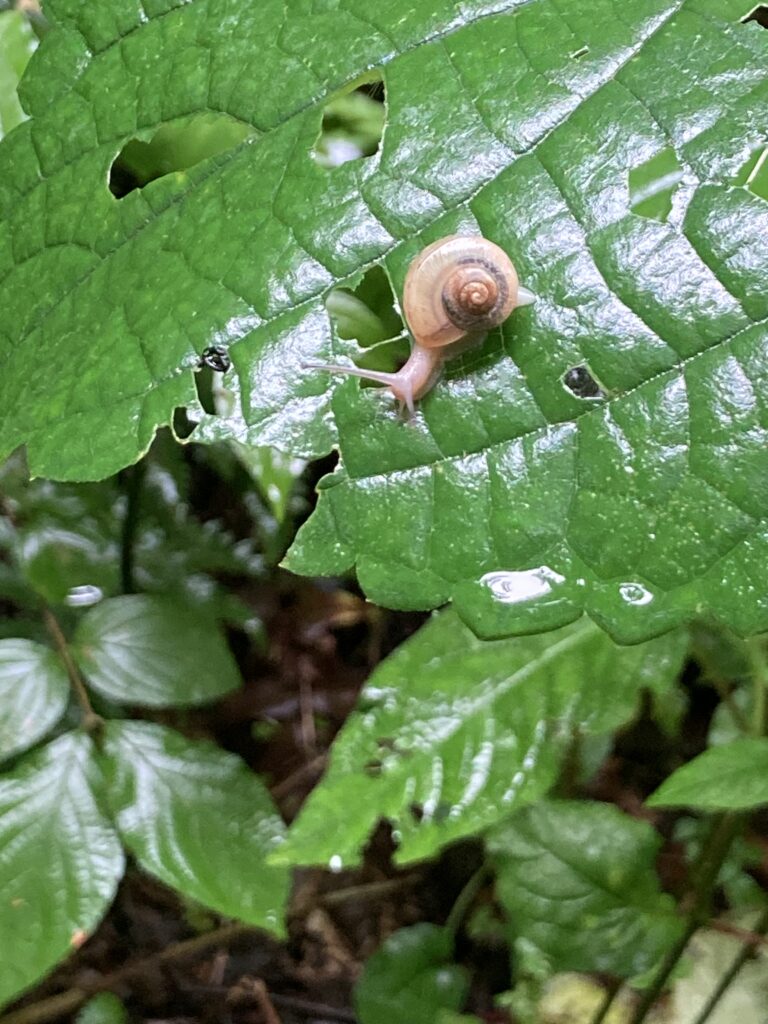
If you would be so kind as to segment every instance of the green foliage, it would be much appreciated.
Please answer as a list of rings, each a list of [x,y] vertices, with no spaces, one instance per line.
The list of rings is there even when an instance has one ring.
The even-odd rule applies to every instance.
[[[467,621],[486,636],[561,626],[584,611],[624,642],[638,642],[705,608],[746,634],[768,628],[768,606],[762,586],[768,541],[762,499],[768,474],[765,413],[756,396],[765,383],[765,201],[755,183],[764,137],[766,36],[756,22],[742,23],[743,0],[594,0],[563,15],[555,0],[451,2],[371,5],[360,0],[318,12],[300,5],[286,20],[283,2],[153,5],[145,12],[120,0],[54,0],[47,11],[54,24],[23,82],[22,99],[32,116],[0,148],[0,304],[4,311],[0,351],[0,430],[4,453],[25,440],[34,472],[66,478],[98,478],[135,460],[176,407],[196,404],[193,373],[200,352],[212,342],[230,347],[251,440],[312,458],[339,446],[340,462],[288,561],[296,571],[332,574],[355,566],[368,596],[393,607],[430,608],[453,598]],[[485,233],[507,249],[539,299],[452,368],[407,428],[382,392],[304,366],[320,356],[355,357],[361,350],[335,333],[324,302],[334,287],[354,287],[364,267],[383,265],[399,293],[407,263],[425,242],[455,230]],[[107,186],[110,164],[127,143],[188,126],[210,111],[242,124],[246,138],[186,169],[173,171],[116,201]],[[329,99],[370,69],[381,70],[387,90],[386,125],[380,152],[328,169],[313,154]],[[598,398],[581,399],[561,381],[576,366],[588,366],[604,387]],[[670,175],[678,186],[660,213],[643,207],[645,193],[668,196]]]
[[[107,728],[103,758],[108,784],[107,794],[122,841],[143,868],[165,882],[220,913],[281,933],[289,876],[284,869],[264,865],[267,855],[282,841],[283,825],[263,784],[239,759],[208,743],[190,741],[169,729],[142,722],[111,722]]]
[[[83,734],[67,733],[49,745],[25,757],[12,771],[0,777],[0,933],[3,937],[3,954],[0,960],[0,1006],[35,982],[68,952],[82,944],[108,909],[125,864],[117,835],[103,811],[90,740]]]
[[[126,1010],[120,999],[111,993],[105,992],[97,995],[90,999],[77,1016],[75,1024],[128,1024],[129,1018]]]
[[[209,617],[164,598],[145,595],[127,595],[102,602],[91,609],[80,620],[74,640],[73,651],[91,685],[99,693],[116,702],[154,707],[184,707],[209,702],[240,686],[239,672],[222,634]]]
[[[399,844],[398,858],[405,861],[430,856],[447,842],[496,824],[519,806],[542,797],[555,781],[563,752],[574,730],[595,734],[609,732],[632,718],[644,686],[672,686],[686,649],[686,638],[678,633],[631,648],[618,648],[601,630],[585,620],[550,635],[492,642],[479,641],[452,611],[440,613],[377,668],[361,694],[359,710],[349,718],[334,745],[330,768],[303,808],[278,858],[300,862],[323,862],[338,866],[357,860],[364,841],[379,817],[392,821]]]
[[[453,935],[445,929],[426,923],[396,931],[369,960],[355,990],[355,1006],[361,1024],[389,1024],[393,1021],[437,1021],[440,1010],[459,1010],[467,993],[467,978],[463,970],[451,962],[453,954]]]
[[[653,868],[662,841],[649,824],[632,819],[610,805],[580,802],[544,801],[519,813],[492,833],[488,844],[497,870],[499,899],[509,918],[509,929],[516,947],[522,956],[545,954],[553,971],[597,971],[627,978],[646,972],[655,965],[681,933],[682,925],[671,897],[661,893]]]
[[[17,94],[18,83],[36,46],[36,40],[29,22],[20,11],[4,11],[0,9],[0,140],[25,119]]]
[[[50,732],[64,714],[69,696],[69,683],[64,668],[59,659],[50,649],[26,639],[0,639],[0,761],[29,748]]]
[[[726,810],[749,809],[768,803],[768,738],[736,738],[726,745],[713,747],[684,765],[671,775],[647,801],[651,807],[688,807],[712,810]]]

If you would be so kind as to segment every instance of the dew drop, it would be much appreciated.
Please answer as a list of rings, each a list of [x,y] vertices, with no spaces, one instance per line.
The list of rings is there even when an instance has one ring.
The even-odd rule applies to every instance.
[[[517,604],[532,601],[546,597],[552,592],[554,586],[564,583],[566,578],[545,565],[533,569],[518,571],[495,571],[487,573],[480,579],[480,583],[488,588],[495,599],[505,604]]]
[[[343,861],[341,855],[335,854],[330,857],[329,862],[329,869],[334,873],[338,873],[342,870],[343,866]]]
[[[98,586],[92,585],[82,585],[71,588],[67,594],[65,603],[71,607],[87,607],[95,604],[102,600],[104,595],[102,590]]]
[[[637,582],[620,583],[619,589],[619,593],[623,601],[629,605],[638,606],[643,606],[647,605],[653,601],[654,595],[644,586]]]

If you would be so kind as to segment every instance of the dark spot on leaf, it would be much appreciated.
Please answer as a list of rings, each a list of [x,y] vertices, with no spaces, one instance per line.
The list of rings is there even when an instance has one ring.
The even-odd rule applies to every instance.
[[[201,368],[206,367],[216,372],[223,373],[227,372],[231,366],[231,360],[227,350],[224,346],[218,345],[206,347],[201,354],[198,366]]]
[[[369,776],[376,777],[380,775],[382,771],[383,765],[382,760],[375,759],[368,762],[364,765],[364,770]]]
[[[414,821],[418,823],[422,822],[423,816],[423,809],[422,805],[413,803],[409,807],[409,812]]]
[[[580,365],[570,369],[563,375],[562,382],[578,399],[596,400],[605,399],[606,393],[585,365]]]
[[[386,118],[386,98],[384,82],[380,74],[372,73],[330,98],[325,106],[321,130],[313,150],[313,158],[325,168],[334,168],[350,161],[371,157],[379,151]]]
[[[255,130],[225,114],[208,113],[178,120],[162,126],[148,139],[133,138],[125,144],[111,166],[109,176],[109,189],[118,200],[158,179],[174,174],[180,175],[204,160],[218,155],[237,146],[248,136],[255,134]]]
[[[768,199],[768,146],[763,145],[754,150],[731,182],[735,185],[743,187],[763,199]]]
[[[672,147],[667,147],[650,159],[629,171],[629,189],[631,211],[637,215],[662,222],[666,222],[672,207],[673,196],[685,174]]]
[[[768,4],[758,4],[749,11],[745,16],[740,19],[742,23],[755,22],[763,28],[768,28]]]
[[[395,742],[393,738],[387,737],[382,737],[375,740],[380,749],[395,751]]]
[[[578,49],[570,54],[571,59],[579,59],[585,56],[589,53],[589,47],[586,45],[584,45]]]

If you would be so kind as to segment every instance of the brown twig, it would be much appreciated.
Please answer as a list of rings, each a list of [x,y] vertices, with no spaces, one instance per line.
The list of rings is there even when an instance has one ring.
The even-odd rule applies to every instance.
[[[324,767],[327,759],[327,754],[323,753],[302,765],[280,782],[273,786],[270,791],[274,800],[279,801],[291,793],[295,787],[317,772],[321,771]]]
[[[768,947],[768,936],[757,932],[742,928],[726,921],[714,919],[706,925],[707,929],[719,932],[733,937],[751,946],[758,946],[760,945]]]
[[[400,877],[345,887],[323,894],[320,898],[320,902],[327,906],[335,905],[354,899],[367,900],[390,894],[415,883],[423,876],[419,873],[412,873]]]
[[[73,988],[0,1017],[0,1024],[41,1024],[74,1012],[90,997],[100,992],[111,990],[131,978],[157,968],[157,964],[169,964],[202,953],[215,946],[229,942],[236,938],[254,931],[252,926],[236,923],[226,925],[207,933],[169,946],[155,954],[126,964],[122,967],[88,984]]]

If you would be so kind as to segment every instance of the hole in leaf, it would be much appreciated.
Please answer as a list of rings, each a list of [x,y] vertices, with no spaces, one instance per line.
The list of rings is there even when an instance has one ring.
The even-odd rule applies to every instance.
[[[586,365],[580,365],[570,369],[562,376],[562,382],[565,387],[572,392],[576,398],[589,400],[600,400],[606,398],[606,393],[598,381],[594,378]]]
[[[388,372],[396,371],[406,360],[410,352],[410,345],[405,334],[403,322],[395,306],[395,299],[388,277],[380,267],[374,267],[367,271],[356,289],[339,288],[332,290],[326,301],[326,307],[339,337],[344,340],[354,340],[367,352],[357,360],[357,365],[366,369]],[[369,382],[360,382],[366,387]]]
[[[741,23],[755,22],[764,28],[768,28],[768,4],[758,4],[749,11],[745,16],[740,19]]]
[[[760,197],[768,200],[768,146],[761,146],[752,153],[733,180],[733,184],[743,187]]]
[[[116,198],[120,199],[158,179],[171,174],[183,172],[204,160],[233,148],[255,132],[252,128],[224,114],[205,113],[164,125],[146,142],[136,138],[127,142],[110,167],[109,189]]]
[[[673,196],[685,174],[672,147],[666,147],[652,158],[629,172],[630,207],[634,214],[662,222],[666,222],[672,207]]]
[[[585,56],[589,53],[589,46],[584,45],[578,49],[570,54],[571,59],[579,59]]]
[[[325,106],[321,130],[313,150],[313,158],[324,167],[333,168],[353,160],[371,157],[377,152],[380,146],[386,118],[386,97],[384,83],[380,73],[372,72],[332,97]]]

